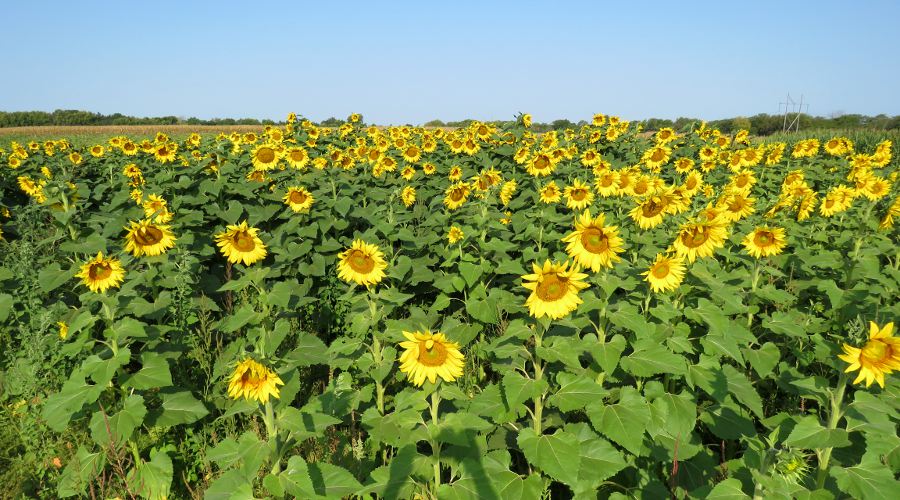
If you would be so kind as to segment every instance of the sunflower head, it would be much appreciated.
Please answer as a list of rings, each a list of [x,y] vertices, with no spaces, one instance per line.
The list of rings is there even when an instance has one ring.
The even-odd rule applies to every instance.
[[[375,285],[385,278],[385,270],[387,266],[384,255],[376,245],[367,243],[358,239],[353,242],[351,246],[338,255],[338,266],[339,278],[345,281],[367,286]]]
[[[235,399],[243,398],[249,400],[255,400],[266,404],[270,397],[279,398],[280,394],[279,386],[285,384],[273,370],[250,358],[247,358],[237,364],[229,380],[228,391],[229,396]]]
[[[782,252],[786,245],[785,229],[777,227],[761,226],[756,228],[743,239],[742,243],[749,254],[756,258],[778,255]]]
[[[605,226],[604,221],[604,214],[600,213],[593,219],[589,210],[585,210],[580,216],[575,219],[575,230],[562,239],[567,243],[566,252],[581,266],[597,273],[603,268],[611,268],[617,262],[621,260],[620,253],[624,252],[623,241],[619,235],[617,226]]]
[[[98,252],[97,256],[89,260],[81,266],[80,271],[75,277],[81,278],[83,284],[89,288],[92,292],[99,293],[103,293],[110,288],[118,288],[124,279],[125,272],[118,259],[103,256],[102,252]]]
[[[452,382],[463,375],[464,355],[460,352],[458,343],[448,341],[444,333],[425,331],[412,332],[402,331],[403,335],[407,340],[399,344],[404,350],[400,356],[400,371],[406,374],[409,381],[416,386],[422,386],[426,379],[432,383],[436,383],[438,376],[446,382]]]
[[[228,260],[231,264],[242,263],[245,265],[250,265],[265,258],[267,254],[266,246],[258,236],[259,230],[258,228],[248,226],[247,221],[243,221],[237,225],[229,225],[225,231],[215,236],[216,242],[222,253]]]
[[[643,273],[653,292],[662,292],[674,290],[680,285],[684,278],[685,272],[685,267],[681,257],[669,257],[664,254],[658,254],[655,260],[647,271]]]
[[[522,275],[523,287],[531,291],[526,303],[532,316],[538,318],[546,316],[552,319],[560,319],[575,310],[582,301],[578,296],[579,291],[589,286],[583,281],[588,275],[579,272],[577,267],[569,268],[569,262],[559,263],[546,260],[543,266],[533,262],[533,274]]]
[[[308,213],[314,201],[314,198],[310,192],[303,187],[297,186],[293,186],[288,188],[287,192],[283,198],[284,203],[290,207],[295,213]]]
[[[865,381],[867,388],[871,385],[873,381],[877,382],[881,388],[884,388],[884,376],[895,370],[900,370],[900,338],[893,336],[893,322],[888,323],[881,328],[874,322],[870,322],[870,329],[868,341],[860,348],[854,347],[845,343],[842,347],[843,353],[837,357],[849,364],[844,372],[848,373],[859,369],[859,373],[853,384]]]
[[[126,245],[125,250],[131,253],[136,257],[144,256],[157,256],[167,252],[171,248],[175,246],[175,238],[169,227],[151,219],[145,219],[138,222],[131,221],[129,226],[125,228],[128,232],[126,235]]]

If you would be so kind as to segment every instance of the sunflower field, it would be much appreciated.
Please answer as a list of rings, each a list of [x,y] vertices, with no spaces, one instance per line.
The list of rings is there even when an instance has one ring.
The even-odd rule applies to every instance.
[[[293,115],[260,133],[114,139],[78,149],[65,140],[5,144],[0,155],[0,479],[10,498],[394,498],[487,499],[606,498],[894,498],[899,493],[900,341],[893,326],[900,316],[900,184],[891,142],[873,132],[855,137],[809,137],[770,143],[741,132],[728,136],[699,123],[688,130],[643,132],[638,124],[599,114],[583,127],[535,134],[528,114],[506,123],[475,123],[461,130],[366,126],[357,114],[337,128],[321,128]]]

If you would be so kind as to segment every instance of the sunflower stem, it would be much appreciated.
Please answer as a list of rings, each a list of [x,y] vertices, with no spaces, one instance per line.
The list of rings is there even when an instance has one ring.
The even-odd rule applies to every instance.
[[[843,414],[842,404],[848,379],[848,375],[843,371],[840,375],[836,389],[830,394],[830,407],[826,429],[831,430],[836,429],[839,422]],[[828,447],[821,450],[817,450],[818,466],[816,480],[816,489],[823,489],[827,477],[829,464],[833,447]]]
[[[275,459],[272,467],[271,474],[278,474],[280,471],[280,457],[279,448],[280,446],[278,437],[277,426],[274,415],[274,409],[271,401],[267,401],[265,404],[264,423],[266,428],[267,438],[271,440],[273,444],[273,455]]]
[[[542,361],[538,358],[537,351],[542,345],[542,338],[544,331],[543,325],[538,325],[535,336],[535,355],[534,359],[535,379],[536,384],[543,378],[543,368]],[[539,437],[542,433],[543,394],[543,392],[533,398],[534,411],[533,414],[533,427],[535,432]]]
[[[437,496],[437,492],[441,482],[441,471],[440,467],[441,449],[440,443],[433,436],[431,442],[433,457],[434,485],[434,495]],[[432,420],[432,424],[435,428],[432,434],[436,433],[438,424],[438,412],[440,401],[439,387],[438,386],[431,395],[431,404],[430,411]]]

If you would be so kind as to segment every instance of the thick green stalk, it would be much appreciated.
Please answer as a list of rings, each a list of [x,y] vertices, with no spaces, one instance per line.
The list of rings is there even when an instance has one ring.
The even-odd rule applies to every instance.
[[[441,482],[441,471],[440,467],[441,449],[440,443],[432,437],[431,444],[433,456],[434,485],[434,495],[437,496],[437,492]],[[438,411],[440,402],[439,387],[434,390],[431,395],[431,405],[430,409],[432,421],[432,424],[435,428],[434,433],[438,425]]]
[[[274,453],[275,461],[272,467],[271,474],[278,474],[280,471],[280,448],[276,419],[275,421],[274,410],[271,400],[265,403],[264,418],[264,423],[266,428],[267,436],[274,444]]]
[[[847,374],[842,372],[839,379],[837,388],[830,396],[830,408],[826,428],[830,430],[836,429],[839,422],[843,415],[843,410],[842,405],[848,378]],[[816,452],[818,460],[818,465],[816,481],[816,489],[823,489],[828,473],[828,469],[833,447],[828,447]]]

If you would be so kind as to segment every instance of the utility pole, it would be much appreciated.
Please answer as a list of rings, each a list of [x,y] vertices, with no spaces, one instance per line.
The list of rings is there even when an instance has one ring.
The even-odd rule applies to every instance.
[[[801,114],[804,112],[804,105],[806,106],[806,110],[808,113],[809,104],[804,102],[804,97],[802,93],[799,103],[795,102],[788,93],[785,101],[779,103],[779,112],[781,112],[781,107],[784,106],[783,125],[783,132],[788,132],[792,130],[799,131],[800,119]],[[788,119],[791,113],[795,113],[789,124]]]

